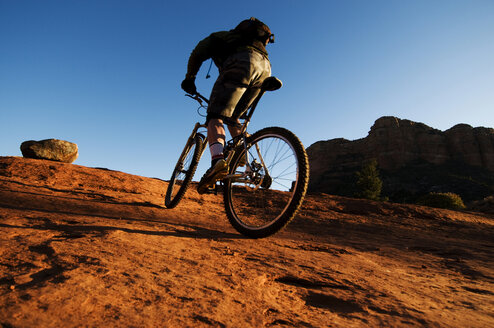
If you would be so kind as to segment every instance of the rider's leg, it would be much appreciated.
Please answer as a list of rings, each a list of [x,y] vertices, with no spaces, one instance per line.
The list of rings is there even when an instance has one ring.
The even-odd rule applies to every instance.
[[[210,119],[208,123],[208,131],[207,136],[211,154],[212,167],[218,160],[223,159],[223,151],[226,137],[223,122],[221,119]]]
[[[208,120],[208,141],[211,153],[212,163],[211,168],[206,171],[199,183],[197,189],[200,194],[206,193],[208,189],[214,186],[215,182],[224,178],[228,172],[228,165],[224,159],[223,151],[225,142],[225,131],[222,119],[214,118]]]
[[[234,138],[239,135],[240,135],[241,131],[241,127],[239,126],[228,125],[228,129],[232,138]],[[240,124],[240,120],[238,119],[237,118],[236,123]]]

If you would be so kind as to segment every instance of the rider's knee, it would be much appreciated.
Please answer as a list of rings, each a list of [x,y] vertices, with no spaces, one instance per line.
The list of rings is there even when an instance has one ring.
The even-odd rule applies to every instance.
[[[222,124],[223,124],[224,116],[214,113],[208,113],[206,117],[206,123],[208,124],[211,122]]]

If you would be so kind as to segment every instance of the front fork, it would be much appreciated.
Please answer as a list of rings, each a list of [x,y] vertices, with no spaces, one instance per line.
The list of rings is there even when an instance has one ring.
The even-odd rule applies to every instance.
[[[200,154],[199,158],[201,158],[206,147],[205,146],[207,143],[207,138],[201,133],[197,132],[199,128],[206,128],[206,125],[202,124],[201,124],[197,122],[194,127],[186,143],[186,145],[188,145],[191,141],[192,143],[197,135],[201,135],[203,138],[203,142],[201,154]],[[180,160],[177,163],[176,170],[181,170],[180,165],[183,165],[182,161],[184,160],[186,155],[188,151],[188,147],[186,146],[183,150],[180,156]]]

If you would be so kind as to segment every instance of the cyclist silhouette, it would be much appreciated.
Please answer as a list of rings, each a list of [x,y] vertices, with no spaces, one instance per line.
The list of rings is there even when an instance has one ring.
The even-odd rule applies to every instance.
[[[225,160],[223,152],[226,138],[224,124],[226,124],[232,137],[235,137],[241,133],[239,120],[249,107],[260,92],[260,88],[264,80],[271,75],[271,66],[266,49],[267,43],[274,43],[274,36],[267,25],[253,17],[239,23],[233,30],[215,32],[199,42],[194,49],[189,57],[186,76],[181,85],[182,89],[188,93],[193,95],[197,93],[195,82],[196,75],[204,61],[211,58],[219,70],[219,75],[213,87],[207,111],[207,135],[211,156],[211,166],[200,180],[197,191],[202,194],[214,186],[215,182],[224,178],[228,173],[228,165]]]

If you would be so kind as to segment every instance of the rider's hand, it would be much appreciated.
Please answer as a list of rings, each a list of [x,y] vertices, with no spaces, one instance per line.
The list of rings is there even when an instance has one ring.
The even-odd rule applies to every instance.
[[[195,78],[187,78],[183,80],[181,84],[181,88],[186,92],[190,94],[195,95],[197,92],[195,84]]]

